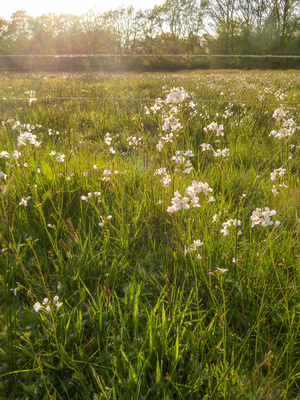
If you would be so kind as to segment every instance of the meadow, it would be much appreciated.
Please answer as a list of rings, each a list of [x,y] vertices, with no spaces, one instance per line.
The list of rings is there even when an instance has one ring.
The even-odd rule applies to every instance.
[[[169,73],[134,73],[30,74],[0,73],[0,399],[138,399],[267,400],[300,399],[300,250],[299,246],[300,220],[299,130],[300,71],[224,71],[218,70]]]

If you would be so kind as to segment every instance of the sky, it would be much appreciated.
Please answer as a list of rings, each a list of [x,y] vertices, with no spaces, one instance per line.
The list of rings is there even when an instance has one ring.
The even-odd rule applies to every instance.
[[[20,10],[27,10],[30,16],[36,17],[48,12],[52,12],[56,14],[64,13],[81,14],[90,10],[95,6],[96,10],[100,12],[106,11],[117,8],[122,5],[128,6],[133,5],[135,9],[144,9],[153,8],[155,4],[163,4],[165,0],[111,0],[107,1],[103,0],[86,0],[82,1],[70,0],[52,0],[48,1],[32,0],[1,0],[0,11],[0,17],[8,20],[15,11]]]

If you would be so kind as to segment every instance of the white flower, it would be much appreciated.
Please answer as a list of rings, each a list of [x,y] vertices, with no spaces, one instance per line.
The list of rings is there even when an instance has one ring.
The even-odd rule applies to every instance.
[[[219,213],[218,213],[213,216],[212,223],[216,222],[216,221],[219,215],[220,217],[221,213],[220,211]]]
[[[217,272],[221,272],[223,274],[228,271],[228,269],[224,269],[217,267],[216,273]]]
[[[220,233],[222,233],[224,237],[230,234],[229,233],[229,232],[227,227],[225,226],[224,228],[220,230]]]
[[[36,313],[42,308],[42,305],[38,302],[36,303],[35,303],[33,307]]]
[[[204,130],[207,134],[209,130],[210,132],[215,133],[216,133],[216,136],[224,136],[224,131],[223,133],[224,127],[221,123],[221,126],[214,122],[211,123],[211,124],[204,128]]]
[[[281,167],[282,168],[276,169],[272,172],[270,174],[270,180],[273,181],[277,180],[280,177],[284,176],[285,174],[286,169],[285,169]]]
[[[0,178],[3,178],[5,181],[7,178],[7,174],[4,173],[0,171]]]
[[[63,154],[58,154],[57,158],[56,156],[56,161],[60,163],[64,162],[65,155]]]
[[[6,151],[2,151],[0,154],[0,158],[6,157],[5,158],[9,159],[9,157],[10,157],[8,152]]]
[[[21,155],[21,153],[16,150],[15,150],[12,155],[12,156],[14,159],[18,159]]]
[[[166,167],[162,167],[164,168],[160,168],[156,170],[155,169],[154,175],[166,175],[167,173]]]
[[[166,175],[160,182],[164,185],[162,186],[166,188],[169,187],[171,182],[171,178],[170,175]]]
[[[208,151],[212,149],[212,146],[210,144],[206,143],[202,143],[201,145],[202,149],[202,151]]]
[[[260,225],[264,227],[271,225],[273,225],[273,220],[272,222],[271,217],[277,214],[275,210],[270,210],[267,206],[263,209],[257,208],[253,211],[251,216],[250,217],[250,218],[252,222],[251,227],[253,227],[256,225]]]
[[[28,196],[25,200],[23,197],[20,203],[18,204],[21,205],[27,206],[28,205],[27,202],[31,197],[32,196]]]
[[[57,301],[56,304],[58,310],[63,304],[62,302]]]

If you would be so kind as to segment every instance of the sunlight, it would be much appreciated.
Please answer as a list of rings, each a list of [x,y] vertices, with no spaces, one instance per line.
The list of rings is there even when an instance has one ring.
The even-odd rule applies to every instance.
[[[2,4],[0,12],[0,17],[7,19],[9,19],[13,13],[19,10],[26,10],[31,16],[35,17],[47,13],[64,14],[62,13],[75,14],[82,14],[87,12],[94,8],[96,10],[102,12],[117,8],[123,5],[128,6],[133,5],[135,9],[142,9],[151,8],[156,4],[162,4],[164,0],[112,0],[109,2],[98,2],[95,0],[86,0],[83,2],[76,2],[69,0],[62,1],[58,0],[53,0],[50,2],[37,2],[34,0],[27,0],[25,4],[23,0],[13,0],[13,1]]]

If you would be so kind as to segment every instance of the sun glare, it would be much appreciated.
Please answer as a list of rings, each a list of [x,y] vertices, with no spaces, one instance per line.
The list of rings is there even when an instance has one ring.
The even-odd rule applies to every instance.
[[[53,0],[50,2],[36,2],[36,0],[27,0],[25,4],[23,0],[13,0],[13,1],[5,3],[1,6],[0,17],[7,19],[9,19],[13,13],[19,10],[24,10],[34,17],[47,13],[64,14],[62,13],[75,14],[82,14],[94,8],[98,11],[101,12],[107,11],[111,9],[115,9],[123,5],[126,6],[132,5],[137,9],[143,8],[141,9],[151,8],[156,4],[162,4],[164,0],[112,0],[108,2],[97,2],[97,0],[86,0],[83,2],[76,2],[69,0],[65,1]]]

